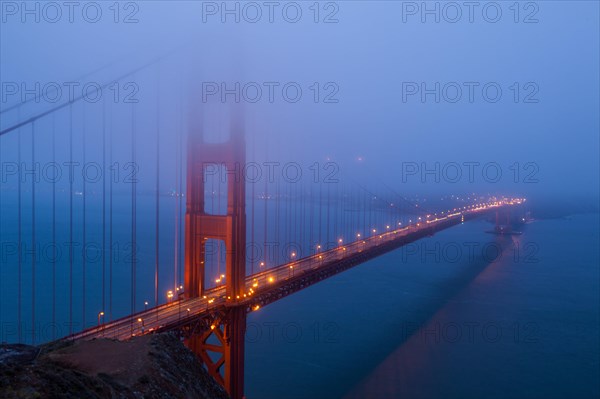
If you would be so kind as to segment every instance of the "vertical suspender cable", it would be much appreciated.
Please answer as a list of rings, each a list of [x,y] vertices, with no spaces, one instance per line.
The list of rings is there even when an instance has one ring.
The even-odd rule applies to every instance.
[[[263,253],[262,260],[264,263],[265,268],[268,267],[268,255],[267,251],[268,251],[267,245],[268,241],[268,201],[269,197],[268,192],[268,177],[265,177],[265,189],[263,201],[264,201],[264,216],[263,214],[264,221],[263,230],[264,228],[263,234],[264,238],[263,247]],[[267,149],[267,156],[268,154],[268,147]],[[262,177],[262,172],[261,175]]]
[[[69,184],[69,260],[69,331],[71,335],[73,332],[73,261],[74,257],[73,248],[73,177],[70,175]],[[70,122],[69,127],[69,155],[70,165],[73,165],[73,116],[72,103],[69,106],[69,118]]]
[[[221,188],[220,177],[217,183],[217,188],[215,192],[215,180],[216,179],[212,178],[210,191],[211,195],[211,202],[210,209],[209,213],[216,214],[221,211],[220,200],[220,192]],[[217,241],[216,255],[215,253],[215,249],[211,247],[211,252],[210,257],[211,263],[210,261],[211,270],[214,266],[215,258],[217,259],[217,275],[220,276],[220,260],[221,242]],[[217,193],[217,204],[217,208],[215,208],[215,193]],[[214,276],[210,276],[211,278]],[[206,268],[205,273],[206,275]],[[202,178],[205,179],[205,177]]]
[[[365,188],[363,188],[364,192],[365,208],[366,223],[367,229],[369,233],[369,236],[373,235],[372,232],[373,226],[371,222],[371,206],[372,200],[371,193]]]
[[[179,195],[179,190],[178,181],[179,183],[178,174],[179,170],[178,165],[178,159],[179,155],[178,151],[178,147],[176,144],[175,151],[175,207],[175,231],[174,248],[173,281],[173,286],[176,287],[178,286],[178,227],[178,219],[179,215],[178,204],[177,196]]]
[[[337,205],[336,213],[335,230],[340,233],[338,238],[343,237],[343,231],[342,227],[343,219],[343,203],[344,199],[340,188],[340,184],[339,181],[336,185],[336,198],[335,202]]]
[[[296,183],[288,183],[289,191],[289,196],[288,200],[289,208],[289,228],[288,226],[289,236],[287,242],[292,243],[296,243],[295,234],[295,230],[296,226],[295,224],[297,207],[296,204],[296,193],[295,195]]]
[[[52,269],[52,325],[54,326],[53,331],[53,339],[56,339],[56,263],[56,257],[57,253],[56,242],[56,179],[53,179],[52,184],[52,240],[53,246]],[[54,164],[56,164],[56,143],[55,120],[55,116],[53,112],[52,121],[52,159]]]
[[[21,285],[22,281],[22,233],[21,220],[22,216],[21,197],[21,173],[19,173],[18,180],[18,252],[19,250],[18,257],[18,342],[22,344],[22,289]],[[22,169],[21,158],[21,139],[20,128],[18,134],[18,167]],[[19,120],[20,118],[20,110],[19,112]]]
[[[322,245],[322,214],[323,208],[322,210],[323,205],[322,184],[319,180],[319,192],[318,213],[318,224],[319,228],[318,239],[318,245]]]
[[[265,178],[265,189],[263,201],[264,203],[263,211],[264,209],[263,222],[263,252],[262,261],[267,268],[268,255],[267,251],[268,251],[267,245],[268,241],[268,197],[269,199],[268,190],[268,180],[269,179]]]
[[[293,229],[294,235],[291,241],[296,244],[300,244],[300,236],[298,228],[300,224],[299,219],[301,216],[302,204],[299,202],[301,197],[299,192],[301,191],[299,187],[299,182],[293,182],[294,192],[294,220]],[[298,257],[301,257],[300,253],[297,253]]]
[[[287,193],[287,197],[285,202],[286,206],[286,213],[287,217],[286,224],[287,227],[286,232],[286,238],[284,243],[290,243],[292,240],[292,185],[284,178],[285,183],[286,181]],[[289,253],[286,253],[289,260]]]
[[[340,235],[339,224],[339,207],[340,202],[339,193],[339,186],[337,183],[335,186],[334,196],[334,200],[333,202],[334,204],[333,209],[334,215],[334,219],[333,223],[334,229],[333,228],[334,236],[334,242],[338,243],[337,242]]]
[[[340,207],[340,214],[341,222],[340,220],[341,228],[340,226],[341,235],[344,239],[344,244],[345,242],[346,226],[346,212],[347,200],[344,194],[345,194],[345,189],[342,182],[337,182],[338,186],[340,186],[341,184],[340,191],[340,197],[339,201]]]
[[[83,173],[82,192],[83,199],[82,210],[82,239],[83,243],[82,248],[82,328],[86,329],[86,287],[87,289],[86,278],[87,264],[86,259],[87,239],[86,222],[87,192],[86,179],[85,173]],[[82,135],[82,159],[83,169],[85,172],[86,158],[86,126],[85,101],[82,106],[82,116],[83,120]]]
[[[326,225],[326,241],[325,245],[326,245],[325,249],[329,249],[330,231],[330,203],[331,205],[330,196],[330,185],[328,185],[327,188],[327,204]]]
[[[112,304],[113,296],[112,298],[113,286],[113,178],[111,173],[111,177],[109,180],[109,320],[112,321]],[[113,137],[112,114],[112,105],[109,110],[110,125],[109,134],[110,144],[109,148],[110,168],[113,169]]]
[[[131,146],[132,166],[134,173],[132,181],[131,202],[132,211],[131,220],[131,243],[132,252],[131,279],[132,277],[131,286],[132,291],[131,294],[131,314],[135,314],[136,288],[136,278],[137,256],[137,233],[136,229],[137,187],[137,173],[136,150],[136,145],[135,104],[132,102],[131,130],[132,128],[131,137]]]
[[[106,304],[106,176],[107,172],[106,163],[106,99],[103,100],[102,115],[102,169],[103,173],[102,200],[102,298],[101,311],[104,312]]]
[[[360,189],[357,185],[356,189],[357,207],[357,228],[362,231],[361,232],[362,237],[366,237],[366,233],[364,219],[363,205],[362,203],[363,201]],[[363,223],[361,223],[361,220],[363,220]]]
[[[302,207],[301,200],[301,196],[300,181],[294,183],[294,205],[295,203],[294,210],[295,208],[294,215],[294,224],[293,226],[294,236],[292,240],[297,246],[301,243],[301,238],[299,229],[300,223],[300,219],[302,215]],[[298,257],[302,256],[299,252],[301,248],[298,246]]]
[[[294,202],[293,210],[292,235],[290,238],[290,240],[294,245],[298,243],[298,216],[300,209],[300,204],[298,201],[298,182],[292,182],[292,192],[293,192],[291,197]]]
[[[366,191],[363,191],[363,195],[362,208],[361,210],[363,218],[363,230],[366,237],[369,233],[368,229],[367,220],[367,215],[366,210],[367,206],[366,195],[367,197]]]
[[[155,306],[158,306],[158,292],[159,270],[159,264],[160,252],[159,248],[160,236],[160,165],[160,109],[159,105],[160,93],[160,82],[159,79],[157,84],[156,105],[156,171],[155,169],[156,176],[155,185],[156,195],[155,218],[155,274],[154,278],[155,292]]]
[[[180,204],[179,197],[181,194],[180,179],[179,174],[181,170],[180,167],[180,159],[181,155],[180,152],[181,148],[179,138],[175,145],[175,188],[176,186],[175,195],[175,222],[174,261],[174,282],[175,292],[177,292],[177,288],[179,285],[179,259],[180,255],[179,250],[179,235],[180,231],[179,224],[180,210],[179,208]],[[183,102],[181,95],[179,101],[180,116],[179,121],[178,138],[181,136],[181,132],[183,129],[183,118],[182,114]]]
[[[36,232],[35,228],[36,220],[36,211],[35,206],[36,202],[35,193],[35,172],[32,176],[31,191],[32,189],[32,221],[31,219],[32,227],[31,235],[32,249],[32,290],[31,294],[32,298],[32,312],[31,316],[32,326],[32,345],[35,345],[35,301],[36,283],[35,285],[36,277]],[[35,171],[35,126],[35,122],[32,122],[31,140],[32,140],[31,146],[32,168]]]
[[[0,244],[2,241],[2,180],[5,180],[1,178],[0,183]],[[0,260],[0,292],[3,292],[2,287],[2,263]],[[2,165],[2,140],[2,136],[0,136],[0,165]],[[0,323],[2,323],[2,297],[0,294]],[[2,339],[3,335],[4,334],[0,333],[0,341],[5,341]]]
[[[178,227],[179,231],[179,255],[178,260],[179,264],[178,271],[179,271],[178,282],[181,282],[183,279],[183,259],[184,252],[183,247],[184,241],[182,238],[184,235],[183,227],[184,229],[183,218],[181,214],[183,209],[183,193],[184,189],[183,182],[183,162],[184,158],[183,149],[183,138],[184,136],[183,131],[184,127],[183,120],[183,105],[181,108],[182,127],[182,131],[180,131],[179,140],[179,188],[180,194],[178,198],[179,203],[178,210],[178,219],[179,223]]]
[[[206,211],[212,214],[219,214],[221,211],[221,199],[220,195],[221,189],[220,175],[219,179],[215,181],[214,176],[211,180],[211,199],[210,210]],[[220,276],[221,272],[221,242],[219,239],[216,243],[216,250],[214,247],[215,243],[213,241],[213,246],[210,250],[211,254],[208,258],[210,259],[210,264],[211,272],[215,273],[214,272],[214,266],[216,261],[217,269],[217,276]],[[224,167],[224,165],[218,165],[219,168]],[[219,174],[221,173],[221,169],[219,169]],[[211,274],[210,278],[214,277]],[[205,274],[207,274],[206,269],[205,270]],[[207,179],[204,176],[203,179]],[[205,254],[205,259],[207,256]]]
[[[286,231],[285,235],[284,244],[292,242],[291,228],[292,230],[292,203],[291,199],[292,195],[292,188],[289,182],[284,178],[285,188],[286,186],[285,202],[284,200],[286,214],[284,222],[286,227]],[[286,251],[284,261],[289,261],[290,253]]]
[[[296,222],[297,237],[297,242],[300,249],[303,249],[304,235],[303,231],[302,226],[305,226],[304,221],[304,216],[305,216],[304,212],[305,208],[303,190],[303,183],[301,179],[297,184],[297,190],[298,210],[298,216]],[[304,252],[301,253],[304,255]]]
[[[298,182],[292,182],[291,189],[292,193],[290,197],[290,205],[294,204],[293,205],[291,217],[292,234],[290,237],[290,242],[294,244],[298,244],[297,231],[297,222],[298,214],[300,207],[298,200]]]
[[[309,182],[309,189],[307,194],[309,203],[310,225],[309,239],[308,243],[309,247],[309,256],[316,247],[316,242],[315,222],[314,217],[315,219],[315,213],[316,189],[315,185]]]
[[[285,222],[286,230],[286,237],[284,241],[284,244],[292,242],[292,229],[293,225],[292,220],[293,220],[292,211],[293,213],[292,204],[292,185],[287,181],[284,176],[284,180],[286,189],[285,201],[284,201],[286,213],[286,218]],[[287,258],[283,261],[290,261],[290,252],[292,251],[287,251],[285,255]]]
[[[252,251],[254,251],[255,245],[255,183],[254,179],[251,183],[251,229],[251,245]],[[240,179],[242,179],[242,184],[245,184],[245,177],[243,172],[245,168],[245,165],[241,165],[240,170]],[[254,274],[254,262],[255,264],[254,254],[251,254],[251,273]],[[255,160],[255,142],[253,139],[252,150],[252,159]],[[244,268],[244,275],[246,272]]]
[[[280,180],[279,177],[276,181],[276,192],[275,215],[275,234],[274,236],[276,240],[280,240],[280,207],[281,201]],[[279,255],[280,253],[279,248],[277,245],[275,253],[275,264],[279,266]]]
[[[304,183],[301,179],[298,183],[297,189],[298,193],[297,197],[299,202],[298,205],[298,217],[296,226],[298,239],[298,243],[303,255],[304,255],[304,237],[305,229],[301,228],[306,225],[304,219],[305,215],[304,190]]]
[[[308,243],[310,246],[309,251],[309,255],[313,248],[312,247],[314,243],[314,200],[315,202],[314,194],[313,190],[314,184],[309,184],[310,188],[308,196],[308,200],[310,201],[310,228],[309,239]]]

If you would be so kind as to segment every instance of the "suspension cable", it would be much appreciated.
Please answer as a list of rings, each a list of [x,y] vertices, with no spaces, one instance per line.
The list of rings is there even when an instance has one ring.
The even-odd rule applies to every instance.
[[[74,98],[69,101],[59,105],[16,124],[0,131],[0,136],[11,132],[20,128],[61,109],[68,107],[92,94],[87,92],[86,94]],[[168,56],[169,54],[159,57],[148,63],[132,70],[100,86],[94,87],[94,90],[97,92],[102,90],[113,84],[122,80],[159,62]]]

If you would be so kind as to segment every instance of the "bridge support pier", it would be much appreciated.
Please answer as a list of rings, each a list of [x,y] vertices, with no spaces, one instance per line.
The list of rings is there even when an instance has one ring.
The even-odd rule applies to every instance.
[[[245,347],[244,342],[246,327],[246,310],[244,306],[230,307],[223,313],[216,317],[210,327],[203,332],[187,339],[184,344],[200,357],[206,367],[209,374],[226,389],[232,399],[242,399],[244,390],[244,377]]]

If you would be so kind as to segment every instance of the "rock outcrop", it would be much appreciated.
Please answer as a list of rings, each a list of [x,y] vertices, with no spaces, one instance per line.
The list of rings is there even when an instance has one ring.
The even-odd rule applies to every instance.
[[[169,334],[157,334],[137,337],[127,341],[119,341],[108,339],[98,339],[89,341],[63,342],[37,347],[21,345],[0,345],[0,397],[5,399],[20,398],[63,398],[74,399],[109,398],[226,399],[229,395],[207,373],[195,355],[184,346],[176,336]]]

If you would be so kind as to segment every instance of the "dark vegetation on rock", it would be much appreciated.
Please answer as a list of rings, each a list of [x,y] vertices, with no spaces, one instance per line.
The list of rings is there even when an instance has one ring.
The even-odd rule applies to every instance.
[[[110,398],[225,399],[229,396],[207,373],[195,355],[184,346],[176,336],[169,334],[158,334],[137,337],[125,342],[108,339],[99,339],[90,341],[62,342],[36,347],[21,345],[0,345],[0,399],[22,398],[38,398],[99,399]]]

